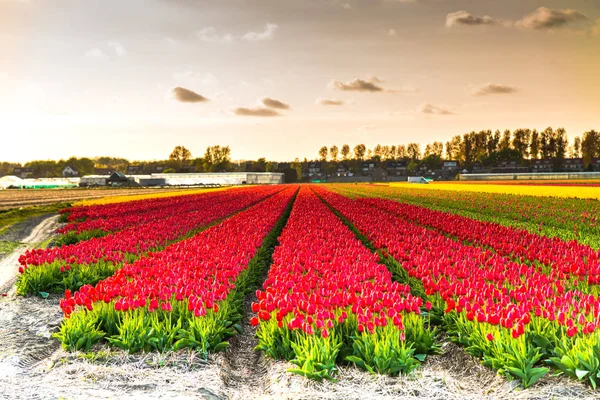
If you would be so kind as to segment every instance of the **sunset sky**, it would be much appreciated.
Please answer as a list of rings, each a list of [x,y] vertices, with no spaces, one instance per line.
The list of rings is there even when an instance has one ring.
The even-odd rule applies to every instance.
[[[426,143],[475,130],[487,129],[565,127],[570,138],[590,129],[600,129],[600,0],[210,0],[0,0],[0,162],[106,155],[138,159],[165,159],[175,145],[184,145],[196,156],[201,156],[208,145],[230,145],[233,159],[291,160],[295,157],[316,158],[319,146],[337,144],[396,145],[414,141]]]

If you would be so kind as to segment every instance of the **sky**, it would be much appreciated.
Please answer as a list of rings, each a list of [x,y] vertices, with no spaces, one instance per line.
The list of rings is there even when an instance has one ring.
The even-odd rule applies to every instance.
[[[320,146],[364,143],[368,146],[444,141],[471,130],[564,127],[571,138],[600,125],[600,0],[117,0],[0,0],[0,160],[16,162],[84,156],[116,156],[136,160],[165,159],[176,145],[186,146],[194,156],[201,156],[208,145],[230,145],[234,160],[263,158],[279,161],[316,157]]]

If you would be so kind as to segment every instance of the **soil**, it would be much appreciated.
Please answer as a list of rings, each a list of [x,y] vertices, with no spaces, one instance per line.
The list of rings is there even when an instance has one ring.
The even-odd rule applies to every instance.
[[[163,398],[219,400],[224,399],[420,399],[490,399],[597,399],[598,395],[586,387],[570,379],[546,376],[530,389],[522,390],[517,383],[498,376],[458,346],[449,342],[444,342],[442,354],[428,357],[423,366],[408,376],[392,377],[371,375],[352,366],[340,366],[337,376],[338,381],[317,383],[285,371],[294,366],[287,362],[266,359],[253,350],[257,343],[254,330],[247,317],[243,323],[243,333],[231,339],[229,349],[205,361],[192,351],[162,354],[155,353],[131,355],[100,344],[89,355],[64,352],[51,334],[58,330],[62,315],[58,306],[59,296],[22,298],[15,295],[14,281],[10,279],[6,297],[0,297],[0,399],[55,399],[60,397],[70,399],[154,399]],[[47,240],[57,225],[56,220],[52,217],[28,222],[29,231],[24,226],[14,237],[31,244]],[[19,254],[29,245],[25,245],[8,258],[17,260]],[[255,299],[252,293],[245,300],[246,309]],[[6,265],[7,257],[1,264]]]
[[[0,210],[38,205],[47,205],[64,202],[73,202],[86,199],[90,199],[101,198],[109,196],[114,196],[144,194],[181,190],[176,188],[163,189],[161,188],[135,188],[127,189],[123,188],[115,189],[106,188],[98,189],[80,189],[14,189],[0,190]]]
[[[18,260],[19,256],[27,250],[36,246],[52,237],[55,231],[60,225],[58,221],[59,216],[50,214],[31,218],[25,221],[19,223],[11,227],[0,236],[0,240],[15,242],[19,242],[22,244],[12,253],[4,256],[0,258],[0,293],[6,293],[17,279],[19,265]]]

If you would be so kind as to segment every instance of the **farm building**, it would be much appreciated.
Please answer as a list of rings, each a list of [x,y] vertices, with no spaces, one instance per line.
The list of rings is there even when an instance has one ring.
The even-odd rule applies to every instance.
[[[154,177],[150,175],[134,175],[133,178],[138,185],[147,187],[150,186],[163,186],[166,184],[166,180],[163,178]]]
[[[3,189],[15,188],[22,189],[45,189],[68,188],[77,187],[78,179],[46,178],[48,179],[24,179],[14,176],[5,176],[0,179],[0,188]]]
[[[84,187],[93,186],[106,186],[109,175],[87,175],[80,178],[80,186]]]
[[[151,174],[152,178],[161,178],[165,180],[166,185],[175,186],[217,185],[231,185],[254,184],[279,184],[284,183],[284,173],[266,173],[244,172],[236,172],[234,173],[184,173],[162,174]]]

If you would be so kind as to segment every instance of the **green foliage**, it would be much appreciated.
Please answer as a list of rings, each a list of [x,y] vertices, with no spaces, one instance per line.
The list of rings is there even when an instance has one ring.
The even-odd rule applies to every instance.
[[[96,318],[93,318],[92,314],[77,313],[64,321],[59,331],[52,335],[61,342],[64,349],[70,351],[76,351],[80,350],[85,351],[89,351],[92,345],[100,341],[105,335],[97,326]]]
[[[377,327],[373,334],[364,332],[356,337],[353,344],[353,355],[346,357],[347,360],[372,373],[376,373],[392,375],[397,375],[400,373],[407,374],[414,370],[419,364],[419,360],[415,357],[415,350],[412,343],[407,342],[401,338],[401,331],[396,327],[392,325],[388,325],[384,327]]]
[[[299,367],[287,371],[294,373],[319,381],[323,379],[334,380],[333,375],[336,370],[335,364],[339,351],[343,344],[341,340],[337,335],[333,334],[325,338],[318,335],[309,335],[302,333],[298,333],[294,341],[291,345],[295,358],[290,361]]]
[[[549,363],[559,369],[561,372],[570,377],[590,384],[595,390],[600,382],[600,348],[599,335],[595,332],[594,335],[578,337],[573,341],[558,341],[554,351],[555,356],[549,358]]]

